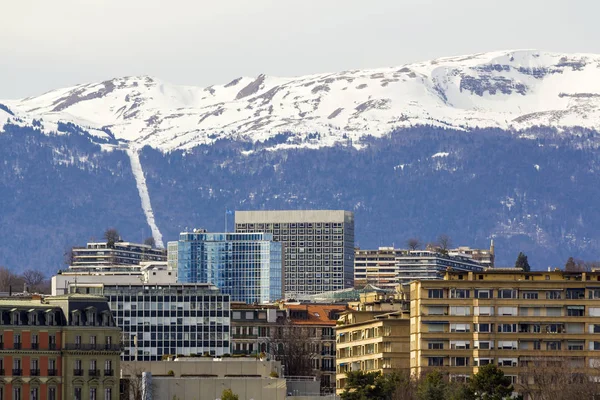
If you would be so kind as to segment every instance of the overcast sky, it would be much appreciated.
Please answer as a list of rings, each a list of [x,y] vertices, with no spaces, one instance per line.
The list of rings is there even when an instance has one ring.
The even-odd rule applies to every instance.
[[[383,67],[447,56],[505,49],[528,48],[561,52],[579,52],[600,53],[600,25],[596,21],[600,8],[600,2],[593,0],[513,0],[493,1],[471,0],[297,0],[20,0],[4,0],[0,10],[0,98],[16,98],[39,94],[48,90],[80,83],[99,81],[125,75],[151,75],[173,83],[205,86],[228,82],[238,76],[254,76],[262,73],[285,76],[370,67]]]

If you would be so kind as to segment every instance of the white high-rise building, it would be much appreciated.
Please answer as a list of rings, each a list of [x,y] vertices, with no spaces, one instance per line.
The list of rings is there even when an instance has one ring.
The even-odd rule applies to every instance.
[[[284,291],[287,299],[297,294],[313,294],[353,287],[354,281],[354,214],[348,211],[338,210],[284,210],[280,211],[235,211],[235,228],[238,233],[257,232],[273,233],[273,241],[281,242],[283,246]]]

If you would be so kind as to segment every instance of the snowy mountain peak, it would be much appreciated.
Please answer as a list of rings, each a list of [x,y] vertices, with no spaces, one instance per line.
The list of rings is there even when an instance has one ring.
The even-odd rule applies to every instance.
[[[346,71],[289,78],[264,76],[236,78],[227,83],[204,88],[169,84],[150,76],[127,77],[51,91],[40,96],[14,101],[0,101],[20,116],[39,119],[50,123],[69,122],[98,130],[108,129],[119,139],[167,150],[185,148],[227,137],[263,141],[283,132],[293,133],[286,145],[315,147],[326,146],[350,139],[357,143],[364,134],[382,136],[397,128],[425,124],[466,129],[476,127],[499,127],[505,129],[523,129],[536,125],[561,127],[580,126],[600,129],[600,56],[591,54],[571,54],[551,53],[534,50],[515,50],[494,52],[452,57],[388,68]]]

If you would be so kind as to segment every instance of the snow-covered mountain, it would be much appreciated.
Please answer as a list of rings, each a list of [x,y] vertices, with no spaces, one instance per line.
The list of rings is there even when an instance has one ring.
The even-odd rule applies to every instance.
[[[203,88],[173,85],[151,77],[127,77],[51,91],[40,96],[17,100],[0,101],[21,118],[43,120],[45,128],[49,129],[60,121],[75,123],[101,136],[110,131],[117,139],[132,142],[137,147],[148,145],[161,150],[187,149],[223,138],[264,141],[282,132],[294,134],[279,147],[319,147],[352,140],[356,146],[365,135],[381,137],[398,128],[425,125],[460,129],[496,127],[506,130],[520,130],[535,126],[600,128],[600,55],[552,53],[530,50],[483,53],[458,57],[453,57],[389,68],[347,71],[290,78],[278,78],[261,75],[255,78],[242,77],[225,84]],[[9,115],[0,111],[0,118],[9,119]]]
[[[237,78],[227,84],[202,88],[171,85],[149,77],[130,77],[62,89],[22,100],[0,100],[0,231],[6,232],[0,244],[0,264],[15,268],[40,268],[52,273],[60,267],[63,250],[98,236],[108,227],[116,227],[128,240],[142,240],[151,234],[158,244],[174,239],[185,227],[204,227],[214,231],[223,229],[224,209],[346,209],[355,211],[357,245],[365,248],[403,244],[409,236],[431,241],[444,232],[458,245],[486,246],[494,239],[500,265],[509,266],[520,250],[528,254],[534,267],[558,266],[571,256],[595,261],[600,253],[599,213],[600,184],[600,55],[546,53],[537,51],[506,51],[448,58],[390,68],[341,72],[292,78]]]

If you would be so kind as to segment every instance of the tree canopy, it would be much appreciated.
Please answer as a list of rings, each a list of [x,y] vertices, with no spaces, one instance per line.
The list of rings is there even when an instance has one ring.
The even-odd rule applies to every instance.
[[[520,268],[524,270],[522,271],[528,272],[532,269],[531,268],[528,262],[528,259],[526,255],[522,252],[520,252],[515,263],[515,268]]]

